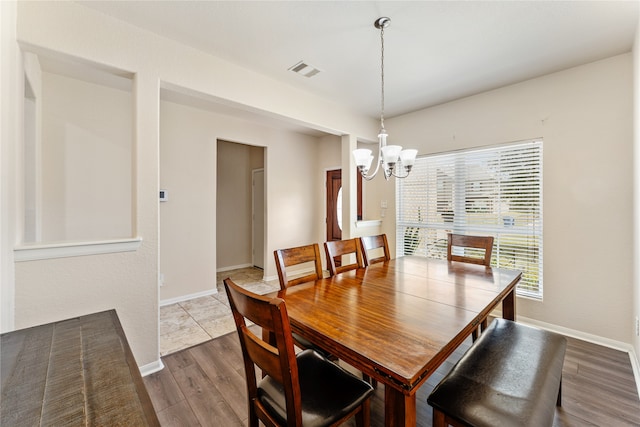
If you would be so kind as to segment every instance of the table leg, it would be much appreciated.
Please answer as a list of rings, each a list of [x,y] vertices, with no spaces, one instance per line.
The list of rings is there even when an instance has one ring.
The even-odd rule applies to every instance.
[[[389,427],[393,426],[414,427],[416,426],[416,394],[406,395],[392,387],[385,385],[385,426]]]
[[[502,304],[502,310],[503,318],[510,320],[515,321],[515,314],[516,316],[515,309],[515,286],[510,293],[503,299]]]

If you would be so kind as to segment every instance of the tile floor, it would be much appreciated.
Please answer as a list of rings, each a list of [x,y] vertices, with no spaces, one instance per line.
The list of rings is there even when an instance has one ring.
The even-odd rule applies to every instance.
[[[194,299],[161,307],[160,312],[160,355],[164,356],[234,331],[235,325],[223,285],[223,279],[229,277],[236,283],[255,293],[265,294],[279,289],[278,279],[267,282],[262,280],[263,270],[256,268],[245,268],[236,270],[221,272],[217,274],[217,284],[218,294]]]

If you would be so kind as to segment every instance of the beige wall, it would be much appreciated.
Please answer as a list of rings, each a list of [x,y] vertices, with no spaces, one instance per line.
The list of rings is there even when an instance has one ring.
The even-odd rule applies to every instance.
[[[17,228],[20,223],[17,217],[17,190],[18,174],[16,168],[16,164],[18,145],[14,143],[21,138],[21,126],[20,101],[23,96],[24,90],[21,74],[22,63],[20,53],[16,41],[16,29],[17,13],[16,2],[10,1],[1,1],[0,7],[0,83],[0,150],[0,228],[0,333],[13,330],[15,325],[15,305],[14,301],[15,283],[15,272],[13,250],[16,240]]]
[[[160,292],[160,301],[215,290],[216,231],[215,227],[216,207],[216,142],[212,129],[207,126],[209,116],[201,111],[168,102],[161,102],[160,117],[160,188],[168,191],[168,202],[160,202],[160,271],[163,276],[163,282]]]
[[[323,268],[326,270],[327,266],[323,244],[326,240],[326,199],[327,195],[326,190],[326,177],[327,171],[332,170],[341,169],[341,138],[330,135],[321,138],[318,147],[318,166],[317,181],[315,188],[320,198],[319,212],[317,226],[317,234],[314,239],[308,242],[301,242],[300,244],[318,243],[320,248]]]
[[[266,217],[267,241],[265,256],[267,262],[265,272],[267,278],[276,278],[276,273],[273,251],[277,249],[298,246],[315,242],[317,237],[321,232],[318,226],[323,216],[322,212],[324,204],[322,196],[318,191],[316,178],[320,173],[318,150],[321,144],[317,138],[288,132],[279,132],[280,136],[274,135],[270,137],[270,144],[266,151],[265,173],[266,187],[267,213]]]
[[[161,106],[161,155],[160,186],[169,192],[169,201],[160,205],[160,269],[164,276],[164,283],[160,290],[160,300],[165,301],[202,293],[212,292],[215,288],[215,272],[227,268],[251,263],[251,170],[264,167],[267,199],[265,218],[267,222],[267,240],[265,244],[265,277],[275,277],[276,273],[272,253],[274,249],[308,243],[310,236],[320,233],[316,227],[325,227],[316,219],[320,216],[316,211],[323,201],[313,178],[319,173],[317,161],[318,138],[269,127],[198,108],[162,101]]]
[[[517,315],[628,344],[632,329],[632,275],[634,258],[632,231],[633,227],[633,151],[632,56],[626,54],[388,120],[387,130],[397,144],[418,148],[420,155],[540,137],[544,138],[543,160],[544,262],[544,301],[518,298]],[[395,242],[395,185],[378,179],[376,197],[388,199],[390,208],[382,227]]]
[[[272,117],[281,117],[319,129],[336,129],[370,137],[375,131],[374,120],[351,113],[341,106],[192,49],[121,22],[72,2],[17,2],[17,38],[28,50],[39,51],[43,49],[135,74],[133,93],[134,107],[132,127],[134,136],[133,199],[133,233],[143,241],[135,252],[73,257],[17,263],[15,283],[15,326],[22,327],[65,318],[105,307],[116,307],[138,363],[144,365],[156,363],[159,359],[158,345],[159,209],[158,197],[160,169],[159,164],[160,82],[181,87],[253,111],[268,111]],[[262,146],[266,134],[271,142],[267,151],[266,166],[267,198],[272,209],[267,212],[267,252],[287,244],[292,230],[302,241],[316,235],[316,230],[308,225],[316,222],[317,202],[311,192],[313,185],[301,177],[314,168],[315,144],[299,143],[300,138],[283,131],[259,129],[232,120],[229,126],[219,128],[215,138]],[[13,247],[14,241],[6,241],[20,225],[15,216],[15,204],[2,214],[12,232],[2,236],[4,249]],[[14,282],[3,270],[2,291],[9,295],[14,288]],[[16,138],[6,138],[3,133],[3,152],[17,149]],[[21,99],[14,98],[8,120],[22,121],[15,112]],[[3,189],[3,201],[13,202],[16,192]],[[275,274],[275,267],[270,263],[265,274]],[[2,299],[3,311],[12,304]],[[19,176],[8,169],[16,183]],[[20,76],[16,76],[10,83],[20,82]],[[17,58],[13,67],[22,67]],[[10,44],[13,39],[9,33],[6,39]]]
[[[12,22],[17,15],[17,38],[27,46],[48,49],[135,73],[134,102],[134,232],[144,240],[137,252],[17,263],[15,285],[15,326],[22,327],[116,306],[139,365],[158,361],[158,336],[159,182],[159,83],[167,82],[256,110],[264,111],[337,134],[347,133],[372,138],[378,130],[376,121],[355,115],[335,104],[115,20],[70,2],[1,2],[2,46],[2,116],[2,250],[0,256],[2,271],[2,330],[13,328],[13,248],[20,223],[15,214],[19,178],[13,165],[20,136],[20,60],[14,41]],[[386,121],[392,142],[419,148],[422,154],[543,136],[545,140],[545,300],[541,302],[518,299],[519,315],[626,343],[632,335],[632,268],[634,256],[632,241],[632,68],[630,54],[616,57]],[[297,137],[272,129],[266,159],[268,251],[318,239],[320,228],[307,225],[322,223],[324,201],[310,195],[318,189],[315,177],[305,182],[298,179],[316,167],[317,144],[297,144]],[[394,242],[394,185],[378,178],[368,186],[368,204],[380,203],[371,194],[390,203],[382,228]],[[229,127],[221,127],[216,139],[263,145],[264,130],[231,120]],[[607,268],[583,268],[592,258]],[[604,223],[603,213],[613,213]],[[603,230],[594,239],[593,230]],[[271,263],[267,271],[275,272]]]
[[[634,271],[633,294],[633,309],[631,321],[635,323],[640,321],[640,257],[637,255],[640,254],[640,17],[639,15],[633,51],[634,109],[633,113],[634,131],[633,157],[634,161],[634,177],[633,181],[634,187],[634,234],[633,259]],[[640,366],[640,336],[634,329],[631,341],[634,348],[637,365]],[[640,375],[639,371],[636,375]]]
[[[42,239],[44,243],[51,242],[126,238],[132,236],[132,116],[133,109],[131,93],[55,74],[44,72],[42,76],[42,198]]]

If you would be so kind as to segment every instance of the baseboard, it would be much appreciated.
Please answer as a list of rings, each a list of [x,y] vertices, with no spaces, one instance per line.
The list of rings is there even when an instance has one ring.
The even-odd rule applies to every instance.
[[[517,321],[520,323],[526,324],[550,331],[556,332],[563,335],[600,345],[617,350],[627,352],[627,353],[633,349],[631,344],[605,338],[600,336],[589,334],[584,332],[571,329],[525,317],[517,316]]]
[[[263,276],[263,281],[268,282],[274,280],[278,280],[278,276],[276,275],[272,276],[268,276],[270,277]]]
[[[630,359],[631,359],[631,363],[637,388],[638,394],[640,397],[640,365],[637,354],[635,353],[635,349],[632,347],[629,353]]]
[[[161,359],[158,359],[158,360],[149,364],[139,367],[140,372],[143,377],[154,373],[160,371],[164,368],[164,364],[163,364]]]
[[[253,264],[251,263],[246,263],[248,264],[243,264],[234,266],[230,266],[218,268],[216,271],[219,272],[223,272],[228,271],[245,268],[253,267]]]
[[[177,303],[182,302],[201,297],[206,296],[217,295],[218,293],[217,288],[214,289],[186,295],[159,301],[159,306],[161,307]]]
[[[521,323],[526,324],[574,338],[617,350],[626,352],[629,356],[639,397],[640,395],[640,365],[634,348],[630,343],[626,343],[579,331],[547,323],[524,317],[517,316],[517,321]]]

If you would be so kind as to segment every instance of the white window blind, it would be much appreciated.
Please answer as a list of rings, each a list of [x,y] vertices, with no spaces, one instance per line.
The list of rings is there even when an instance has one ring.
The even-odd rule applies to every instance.
[[[446,259],[447,243],[447,233],[494,236],[494,247],[492,257],[492,266],[523,270],[523,276],[517,290],[518,294],[542,298],[542,261],[543,257],[542,226],[542,140],[531,140],[504,145],[419,157],[409,177],[396,180],[397,234],[397,255],[420,255],[435,258]]]

